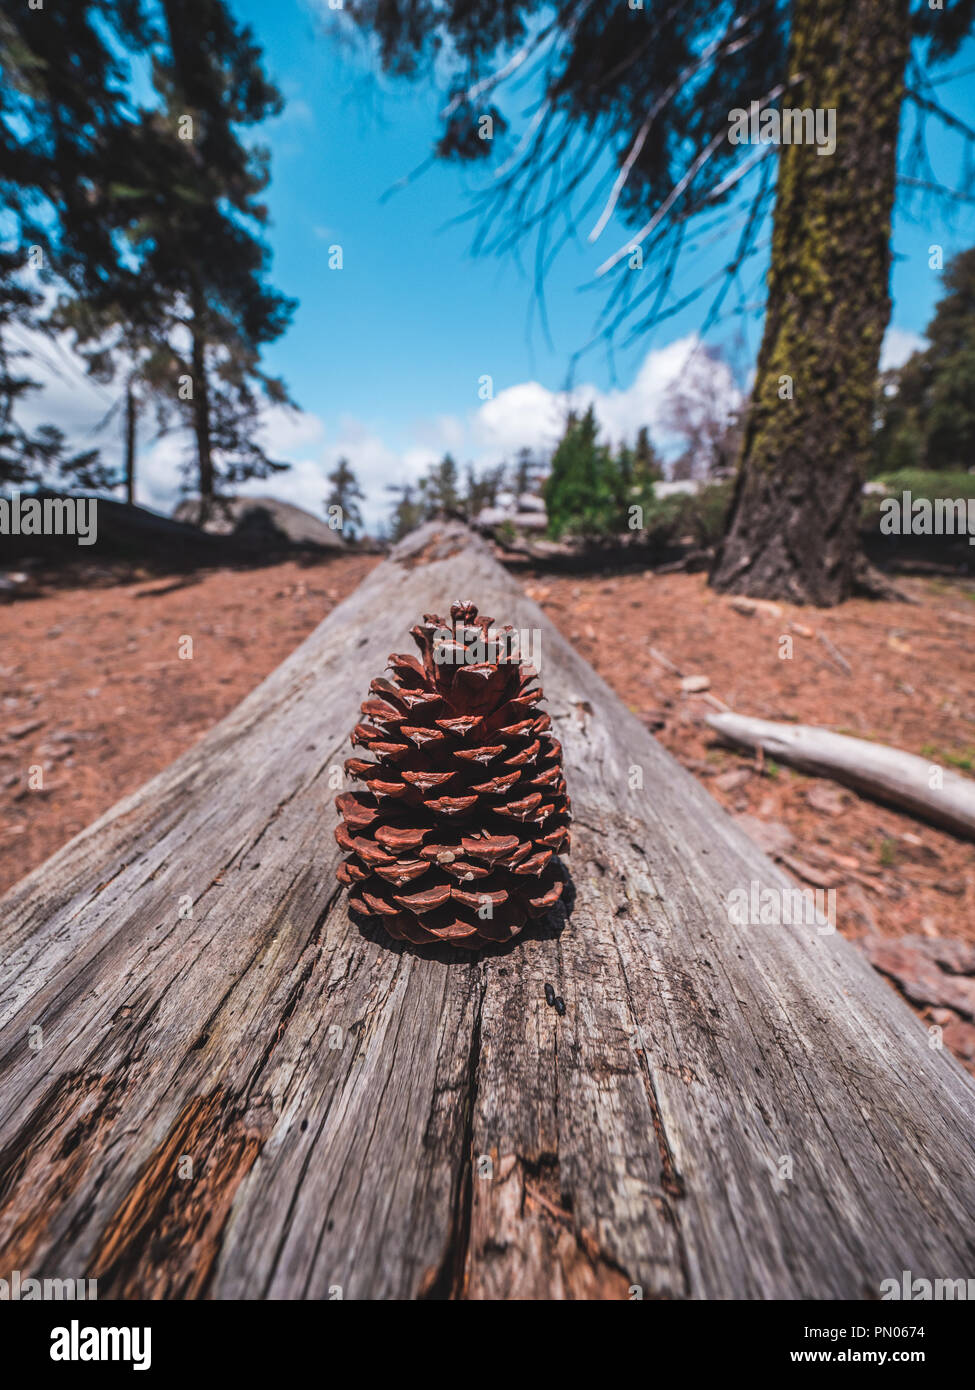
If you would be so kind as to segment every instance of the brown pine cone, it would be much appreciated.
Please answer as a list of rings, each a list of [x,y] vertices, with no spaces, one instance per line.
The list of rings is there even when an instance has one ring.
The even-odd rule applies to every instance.
[[[350,888],[349,906],[381,924],[391,936],[418,944],[440,941],[472,948],[516,936],[528,917],[540,916],[557,902],[564,886],[557,855],[569,849],[569,805],[562,768],[562,750],[538,704],[543,697],[534,667],[519,664],[512,627],[498,629],[470,603],[454,603],[450,623],[432,614],[410,630],[422,656],[394,655],[388,659],[394,680],[374,679],[351,741],[367,750],[376,761],[351,758],[344,769],[368,789],[342,794],[335,800],[342,818],[335,837],[348,856],[338,870],[339,879]]]

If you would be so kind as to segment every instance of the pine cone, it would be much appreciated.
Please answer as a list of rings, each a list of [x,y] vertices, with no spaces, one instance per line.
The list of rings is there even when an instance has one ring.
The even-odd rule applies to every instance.
[[[410,630],[423,658],[395,654],[388,659],[395,680],[375,679],[351,739],[377,761],[351,758],[344,768],[368,790],[345,793],[335,800],[342,818],[335,838],[348,855],[337,874],[350,890],[349,906],[379,923],[395,938],[421,944],[439,941],[471,948],[516,936],[528,917],[542,916],[561,896],[563,881],[557,855],[569,849],[569,816],[560,744],[549,731],[551,719],[538,708],[543,695],[535,668],[519,663],[512,627],[498,629],[470,603],[454,603],[450,623],[432,614]]]

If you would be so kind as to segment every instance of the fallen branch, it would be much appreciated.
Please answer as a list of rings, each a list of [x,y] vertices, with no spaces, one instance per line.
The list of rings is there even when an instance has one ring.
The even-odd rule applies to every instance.
[[[820,641],[841,671],[848,676],[853,676],[852,668],[847,660],[831,640],[821,631],[818,635]]]
[[[760,749],[775,759],[810,774],[829,777],[856,790],[968,838],[975,838],[975,782],[940,767],[940,785],[931,787],[932,761],[894,748],[808,726],[766,721],[729,712],[708,716],[707,723],[727,743],[750,750]]]

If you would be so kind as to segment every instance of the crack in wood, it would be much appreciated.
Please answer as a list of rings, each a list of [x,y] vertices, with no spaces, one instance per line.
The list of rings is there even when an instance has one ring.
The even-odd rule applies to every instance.
[[[438,1267],[428,1273],[419,1290],[418,1299],[433,1301],[454,1300],[465,1297],[469,1273],[474,1165],[474,1127],[478,1096],[482,1017],[487,987],[487,978],[480,975],[478,997],[474,1015],[463,1094],[464,1122],[459,1161],[452,1181],[451,1216],[448,1242]]]
[[[252,1106],[243,1115],[220,1089],[207,1096],[194,1096],[183,1109],[108,1222],[92,1254],[87,1275],[98,1280],[101,1298],[200,1298],[206,1294],[221,1245],[223,1231],[236,1191],[258,1156],[271,1121]]]

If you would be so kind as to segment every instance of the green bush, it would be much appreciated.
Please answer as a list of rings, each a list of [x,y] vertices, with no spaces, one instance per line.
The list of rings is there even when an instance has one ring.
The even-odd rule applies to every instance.
[[[643,538],[655,548],[662,548],[690,535],[698,547],[707,548],[717,544],[723,534],[725,521],[734,485],[730,480],[708,484],[695,494],[680,494],[665,498],[652,499],[644,510]]]
[[[896,472],[886,473],[871,480],[883,484],[888,490],[888,495],[899,496],[905,492],[910,492],[914,498],[933,501],[939,498],[975,498],[975,473],[953,471],[946,472],[923,469],[903,469]],[[881,504],[885,498],[877,494],[869,494],[863,497],[861,524],[866,529],[878,529],[881,515]]]

